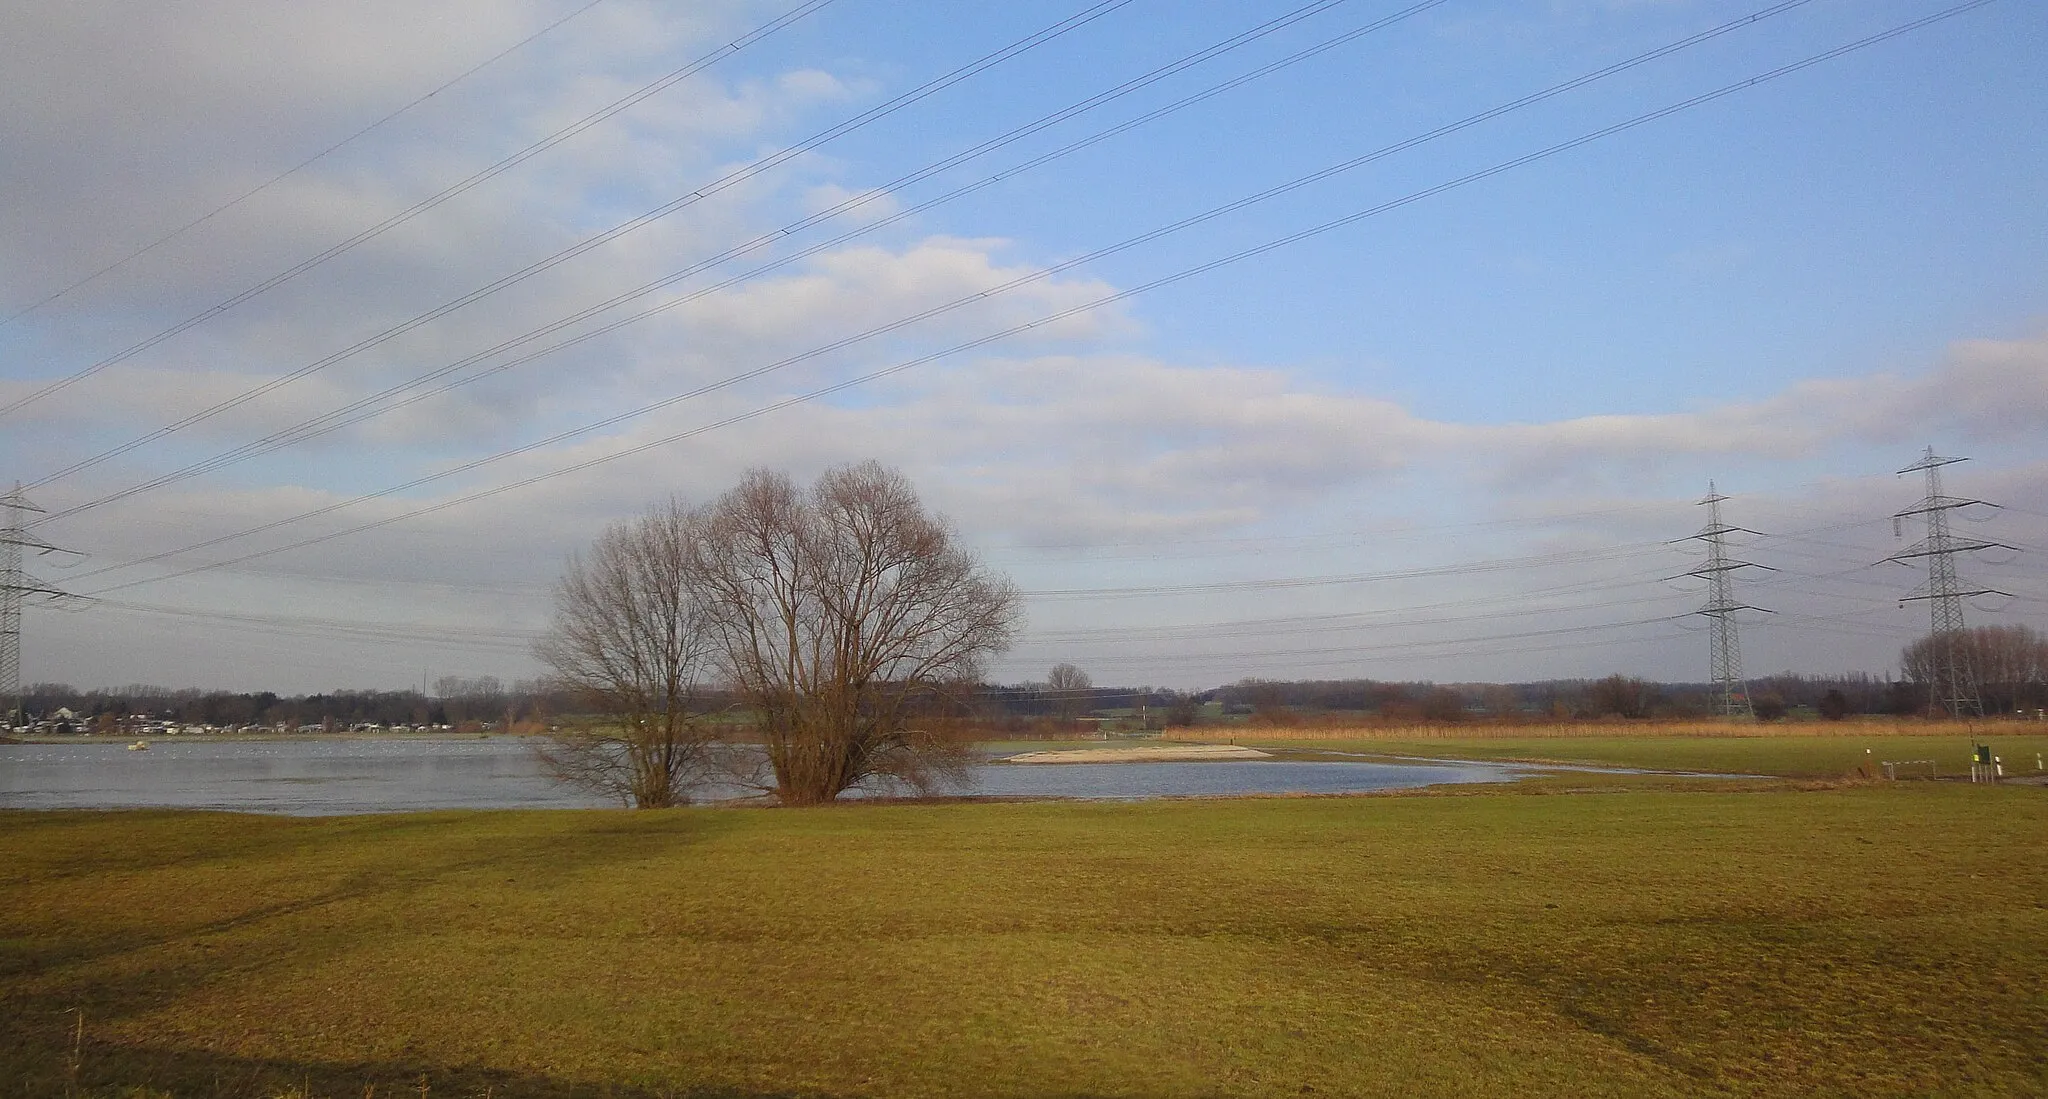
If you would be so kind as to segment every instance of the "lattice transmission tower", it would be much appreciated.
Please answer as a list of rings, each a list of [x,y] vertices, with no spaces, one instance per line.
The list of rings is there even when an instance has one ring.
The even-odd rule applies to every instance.
[[[1983,704],[1965,633],[1963,600],[1973,596],[2007,593],[1970,585],[1960,578],[1954,558],[1960,554],[1993,548],[2009,548],[2000,543],[1956,537],[1949,528],[1949,513],[1970,505],[2000,506],[1977,500],[1943,495],[1940,468],[1967,460],[1963,457],[1938,457],[1930,445],[1920,460],[1898,472],[1898,476],[1924,471],[1926,489],[1922,503],[1893,515],[1895,536],[1901,536],[1906,518],[1924,516],[1927,536],[1886,560],[1906,564],[1925,559],[1929,578],[1900,602],[1927,601],[1930,611],[1929,708],[1946,710],[1954,717],[1983,716]]]
[[[33,549],[39,553],[70,552],[44,542],[28,533],[25,515],[44,511],[24,497],[17,482],[12,491],[0,499],[0,507],[5,509],[5,526],[0,528],[0,705],[5,705],[6,726],[11,728],[18,724],[21,709],[20,662],[23,605],[31,597],[65,598],[69,594],[43,584],[24,570],[24,551]]]
[[[1720,504],[1729,498],[1719,494],[1711,480],[1709,494],[1697,503],[1708,508],[1708,523],[1690,539],[1703,542],[1707,548],[1707,562],[1685,575],[1706,579],[1709,586],[1706,603],[1693,613],[1707,618],[1711,626],[1711,672],[1716,691],[1716,708],[1725,717],[1754,720],[1754,711],[1744,678],[1736,612],[1761,609],[1740,602],[1734,595],[1733,573],[1742,568],[1771,568],[1750,562],[1734,560],[1727,553],[1726,537],[1733,533],[1758,533],[1723,523]]]

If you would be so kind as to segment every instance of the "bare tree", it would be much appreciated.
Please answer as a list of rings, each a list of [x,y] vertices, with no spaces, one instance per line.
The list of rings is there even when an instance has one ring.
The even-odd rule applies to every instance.
[[[1973,674],[1987,709],[1997,713],[2019,707],[2039,707],[2048,697],[2048,640],[2026,625],[1971,627],[1950,640]],[[1908,679],[1922,685],[1934,682],[1938,652],[1944,639],[1929,634],[1905,647],[1900,656],[1901,670]]]
[[[672,499],[640,519],[608,528],[586,555],[573,556],[557,588],[552,629],[535,650],[567,689],[602,717],[597,724],[561,730],[540,755],[556,779],[647,809],[688,803],[691,787],[705,778],[711,742],[700,708],[700,681],[711,668],[711,635],[691,570],[702,517]]]
[[[923,793],[965,775],[965,745],[935,718],[971,692],[986,658],[1007,648],[1019,613],[1017,592],[1007,579],[985,571],[942,521],[927,514],[903,474],[870,461],[829,471],[805,491],[783,474],[755,469],[709,509],[699,549],[698,572],[718,640],[724,679],[755,715],[768,769],[757,781],[786,805],[820,804],[871,778],[900,781]]]
[[[1586,693],[1586,706],[1594,717],[1611,715],[1632,719],[1648,717],[1655,702],[1655,687],[1639,677],[1626,676],[1618,673],[1588,685]]]
[[[1091,709],[1090,702],[1093,683],[1088,674],[1072,663],[1062,662],[1052,667],[1048,673],[1047,688],[1053,699],[1058,714],[1063,720],[1072,721]]]
[[[488,675],[474,678],[455,676],[444,676],[435,680],[434,689],[450,722],[459,726],[468,722],[488,720],[500,715],[505,708],[506,697],[502,682],[496,677]]]

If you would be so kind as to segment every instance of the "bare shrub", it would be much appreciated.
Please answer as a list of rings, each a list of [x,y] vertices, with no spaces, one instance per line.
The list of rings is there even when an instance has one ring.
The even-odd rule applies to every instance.
[[[1046,687],[1053,699],[1056,712],[1061,719],[1071,723],[1092,710],[1092,695],[1093,681],[1087,673],[1072,663],[1060,662],[1049,670]]]
[[[1009,646],[1019,613],[1016,586],[983,568],[924,507],[903,475],[874,462],[831,470],[805,490],[780,473],[754,471],[710,507],[696,562],[726,682],[753,714],[769,771],[757,781],[784,804],[825,802],[875,777],[925,792],[965,778],[965,738],[951,716],[964,711],[985,659]]]
[[[790,806],[825,802],[871,778],[901,782],[922,793],[965,777],[965,740],[950,716],[962,712],[986,658],[1007,649],[1019,614],[1018,594],[1006,578],[985,571],[943,522],[927,514],[907,480],[897,471],[868,462],[831,470],[805,491],[783,474],[755,469],[707,510],[695,562],[724,679],[753,716],[768,768],[756,781]]]
[[[699,704],[702,679],[713,666],[710,630],[691,570],[702,517],[672,499],[640,519],[608,528],[586,555],[573,556],[557,589],[552,629],[535,650],[557,679],[599,718],[596,722],[563,728],[539,754],[556,779],[644,809],[687,804],[692,787],[704,779],[711,743]]]

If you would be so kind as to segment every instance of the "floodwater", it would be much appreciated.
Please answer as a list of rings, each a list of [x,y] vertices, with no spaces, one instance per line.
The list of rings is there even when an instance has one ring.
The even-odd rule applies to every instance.
[[[0,808],[44,809],[173,807],[303,815],[320,815],[467,808],[581,808],[615,804],[553,783],[543,775],[530,742],[519,738],[448,738],[152,741],[148,751],[129,751],[121,743],[0,744]],[[1529,772],[1513,765],[1450,762],[1279,761],[1020,765],[986,762],[972,768],[973,786],[958,792],[975,796],[1110,799],[1261,794],[1333,794],[1459,783],[1510,781]],[[741,796],[745,790],[711,791],[711,798]]]

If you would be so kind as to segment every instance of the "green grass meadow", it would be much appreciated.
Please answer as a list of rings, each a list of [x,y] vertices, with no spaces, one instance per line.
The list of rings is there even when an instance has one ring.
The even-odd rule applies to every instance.
[[[1882,777],[1881,762],[1935,760],[1942,777],[1968,777],[1973,742],[1988,744],[2003,761],[2008,776],[2024,777],[2047,773],[2036,769],[2037,759],[2048,758],[2048,733],[2034,733],[2039,723],[1988,723],[1977,734],[1924,734],[1859,730],[1851,725],[1841,732],[1768,735],[1627,735],[1439,737],[1404,738],[1397,729],[1365,738],[1338,731],[1277,736],[1259,729],[1242,729],[1229,739],[1234,743],[1298,752],[1326,750],[1389,756],[1486,760],[1516,760],[1677,771],[1830,780],[1858,777],[1867,761],[1871,777]],[[1925,777],[1928,768],[1917,767],[1902,773]]]
[[[931,803],[813,809],[454,813],[305,819],[173,812],[0,812],[0,1097],[433,1096],[2032,1095],[2048,1093],[2048,790],[1924,782],[1713,792],[1611,788],[1599,794],[1290,798],[1134,803]]]

